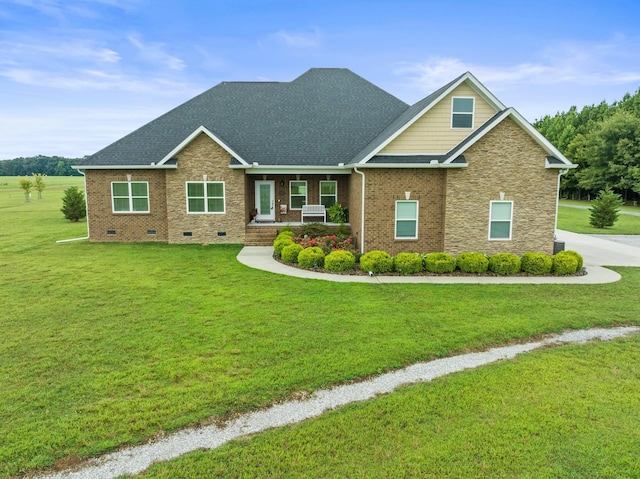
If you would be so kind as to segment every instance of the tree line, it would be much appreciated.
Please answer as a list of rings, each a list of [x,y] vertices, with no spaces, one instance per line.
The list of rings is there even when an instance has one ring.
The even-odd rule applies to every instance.
[[[7,160],[0,161],[0,176],[30,176],[34,173],[43,174],[49,176],[80,176],[79,172],[71,168],[72,165],[76,165],[83,159],[79,158],[68,158],[57,156],[47,156],[39,155],[32,157],[23,157]]]
[[[536,128],[569,159],[580,166],[561,177],[561,197],[573,199],[592,199],[601,191],[608,188],[621,196],[625,202],[638,202],[640,198],[640,87],[633,96],[627,92],[622,99],[609,105],[604,101],[597,105],[586,106],[579,111],[574,105],[566,112],[558,113],[554,116],[547,115],[533,124]]]

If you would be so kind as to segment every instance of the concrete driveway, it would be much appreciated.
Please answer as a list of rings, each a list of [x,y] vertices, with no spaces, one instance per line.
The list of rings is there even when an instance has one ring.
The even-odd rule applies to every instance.
[[[557,229],[557,240],[565,242],[565,249],[576,251],[582,255],[586,266],[592,265],[601,266],[631,266],[640,267],[640,247],[636,246],[632,246],[632,244],[640,244],[638,236],[628,236],[624,242],[621,241],[626,238],[618,238],[614,241],[602,238],[606,235],[591,235],[579,234]]]

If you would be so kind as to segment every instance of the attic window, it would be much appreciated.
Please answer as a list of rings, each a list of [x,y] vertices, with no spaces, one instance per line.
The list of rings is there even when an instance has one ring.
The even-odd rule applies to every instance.
[[[474,97],[454,97],[452,100],[452,117],[451,128],[473,128],[474,102]]]

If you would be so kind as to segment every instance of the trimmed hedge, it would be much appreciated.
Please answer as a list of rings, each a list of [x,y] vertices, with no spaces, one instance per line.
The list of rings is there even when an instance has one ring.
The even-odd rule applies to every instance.
[[[521,265],[520,259],[517,255],[510,253],[499,253],[489,257],[489,263],[488,270],[499,275],[511,275],[519,273]]]
[[[290,237],[283,237],[277,238],[274,242],[274,252],[277,256],[281,256],[282,252],[282,251],[285,247],[290,245],[294,243]]]
[[[456,260],[457,268],[461,271],[467,273],[474,273],[478,274],[487,272],[489,263],[487,256],[485,254],[477,252],[464,252],[459,254]]]
[[[415,253],[409,253],[401,252],[396,255],[394,259],[394,270],[398,272],[403,275],[414,274],[422,271],[423,267],[423,262],[422,258],[419,254]]]
[[[543,253],[527,252],[520,257],[521,265],[521,271],[534,275],[545,275],[550,273],[553,265],[553,261],[551,257]]]
[[[301,245],[294,243],[285,246],[282,250],[281,255],[283,262],[294,263],[298,263],[298,256],[300,252],[304,249]]]
[[[310,247],[306,248],[299,252],[298,257],[298,263],[300,267],[311,269],[312,268],[320,268],[324,266],[325,255],[321,248],[317,247]]]
[[[440,274],[453,272],[456,267],[456,259],[450,254],[442,252],[436,252],[427,254],[424,261],[426,271]]]
[[[571,250],[567,250],[563,252],[566,254],[571,255],[572,255],[576,257],[578,263],[577,266],[577,270],[575,271],[581,271],[583,267],[583,258],[580,254],[575,251]]]
[[[556,275],[570,275],[576,273],[578,266],[578,259],[575,252],[565,251],[561,251],[552,257],[553,261],[553,273]]]
[[[276,236],[276,240],[286,238],[292,238],[296,236],[294,232],[291,230],[283,230]]]
[[[363,255],[360,259],[360,268],[364,271],[376,274],[390,272],[393,270],[393,259],[386,251],[373,250]]]
[[[330,253],[325,257],[324,262],[324,268],[329,271],[334,272],[343,272],[351,270],[355,268],[355,256],[351,252],[343,250],[337,250]]]

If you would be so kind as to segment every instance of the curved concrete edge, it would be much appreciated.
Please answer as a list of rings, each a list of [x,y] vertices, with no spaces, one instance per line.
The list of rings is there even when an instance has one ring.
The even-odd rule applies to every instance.
[[[141,473],[157,462],[171,460],[193,451],[214,449],[241,437],[262,432],[269,429],[294,424],[320,415],[330,410],[354,403],[372,399],[381,394],[388,394],[403,386],[423,382],[428,382],[446,375],[508,359],[541,348],[573,343],[583,343],[595,340],[606,341],[640,332],[640,327],[619,327],[608,329],[601,328],[569,331],[537,341],[493,348],[485,351],[468,353],[426,362],[419,362],[404,368],[379,375],[364,381],[342,385],[314,392],[308,399],[284,402],[256,412],[244,414],[223,426],[214,425],[184,429],[157,441],[142,445],[130,447],[101,457],[89,460],[76,470],[32,476],[41,479],[112,479],[125,474],[133,475]]]
[[[249,267],[277,274],[301,278],[338,282],[381,284],[403,283],[452,284],[603,284],[617,281],[622,277],[617,273],[598,265],[586,265],[588,275],[580,276],[537,277],[531,276],[527,277],[461,276],[378,276],[342,275],[316,272],[293,267],[280,263],[273,258],[273,248],[269,246],[245,246],[237,256],[239,262]]]
[[[605,266],[625,266],[640,267],[640,248],[633,246],[612,241],[598,237],[570,232],[563,230],[557,230],[556,236],[559,241],[564,241],[565,245],[565,249],[576,251],[582,255],[586,266],[592,265]]]

